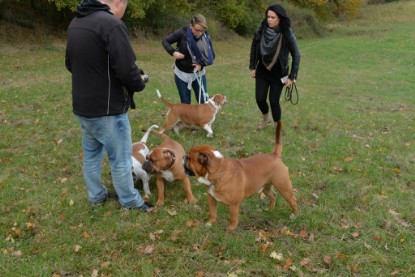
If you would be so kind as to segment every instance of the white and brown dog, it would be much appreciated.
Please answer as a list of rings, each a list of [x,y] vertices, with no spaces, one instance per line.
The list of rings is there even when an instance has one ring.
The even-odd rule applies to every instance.
[[[187,199],[190,204],[196,201],[196,199],[192,193],[190,181],[188,176],[184,171],[182,161],[185,155],[185,152],[181,144],[171,139],[165,134],[154,131],[150,132],[156,135],[163,139],[163,141],[160,145],[149,152],[143,165],[143,169],[150,174],[155,174],[157,178],[156,182],[157,186],[158,197],[156,202],[156,206],[164,205],[164,181],[171,182],[177,180],[181,180],[187,195]]]
[[[199,182],[205,184],[208,190],[209,219],[207,224],[210,225],[216,221],[217,217],[217,202],[221,202],[229,207],[230,217],[230,223],[227,229],[231,231],[237,227],[238,223],[240,205],[244,199],[256,192],[263,192],[270,199],[269,208],[275,208],[276,196],[272,188],[272,186],[278,191],[289,204],[294,212],[298,213],[298,208],[291,181],[290,180],[288,168],[284,164],[281,159],[282,150],[281,133],[281,122],[278,122],[276,128],[276,140],[273,153],[267,154],[260,154],[241,160],[225,158],[220,152],[213,147],[208,145],[192,147],[183,161],[186,173],[191,176],[196,176]]]
[[[173,128],[173,129],[177,135],[179,132],[180,128],[184,127],[193,128],[201,128],[207,131],[207,137],[213,137],[213,131],[211,126],[215,120],[216,115],[218,112],[227,101],[226,95],[216,94],[209,98],[207,102],[203,104],[172,104],[163,98],[157,89],[157,94],[161,101],[170,108],[166,115],[165,124],[161,127],[160,132]]]
[[[140,180],[142,181],[145,194],[144,198],[148,198],[151,194],[149,187],[149,181],[150,177],[147,172],[142,169],[142,166],[145,160],[145,158],[150,151],[146,144],[149,135],[152,130],[159,127],[156,125],[152,125],[145,133],[140,141],[132,144],[132,163],[133,179],[135,184]]]

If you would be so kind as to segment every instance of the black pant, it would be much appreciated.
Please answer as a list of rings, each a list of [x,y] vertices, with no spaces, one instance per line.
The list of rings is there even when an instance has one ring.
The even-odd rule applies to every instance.
[[[256,78],[256,101],[259,108],[263,115],[269,113],[269,107],[267,101],[267,97],[269,94],[269,101],[274,122],[281,120],[281,114],[280,97],[283,87],[282,82],[278,79],[274,81],[270,81],[265,79],[260,78]]]

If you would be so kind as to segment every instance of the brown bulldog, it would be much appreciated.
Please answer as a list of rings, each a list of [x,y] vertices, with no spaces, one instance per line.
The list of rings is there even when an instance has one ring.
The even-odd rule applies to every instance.
[[[171,139],[166,135],[152,130],[151,133],[156,135],[163,139],[163,141],[160,145],[149,152],[142,167],[148,174],[155,174],[157,178],[156,182],[157,186],[158,197],[156,205],[159,206],[164,204],[164,180],[171,182],[177,180],[181,180],[187,195],[187,200],[191,203],[195,202],[196,200],[192,193],[189,177],[185,174],[182,162],[185,152],[181,144]]]
[[[215,119],[217,113],[227,101],[226,96],[220,94],[216,94],[209,98],[207,102],[203,104],[172,104],[163,98],[157,89],[157,94],[161,101],[170,108],[166,115],[165,125],[161,127],[160,132],[162,133],[166,130],[173,128],[174,132],[179,135],[179,131],[181,127],[196,128],[202,128],[208,132],[207,137],[213,137],[213,131],[211,127]]]
[[[277,190],[290,205],[294,213],[298,213],[298,208],[292,185],[289,176],[288,168],[283,163],[281,159],[282,148],[281,135],[281,120],[276,124],[276,140],[273,153],[256,155],[242,160],[230,159],[225,158],[220,152],[213,147],[208,145],[192,147],[185,157],[184,164],[186,173],[191,176],[196,176],[199,182],[205,184],[208,190],[209,219],[207,224],[210,225],[216,221],[217,217],[217,202],[221,202],[229,207],[230,217],[230,223],[227,229],[231,231],[237,227],[238,223],[240,205],[243,200],[254,193],[259,192],[263,192],[269,199],[269,209],[275,208],[276,198],[272,185]]]

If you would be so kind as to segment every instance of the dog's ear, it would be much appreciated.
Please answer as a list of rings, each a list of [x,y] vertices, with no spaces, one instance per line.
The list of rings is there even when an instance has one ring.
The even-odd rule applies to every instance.
[[[175,154],[169,149],[164,149],[163,151],[164,157],[169,158],[175,158]]]
[[[207,155],[203,153],[199,153],[198,160],[201,165],[205,165],[206,166],[208,164],[209,158]]]

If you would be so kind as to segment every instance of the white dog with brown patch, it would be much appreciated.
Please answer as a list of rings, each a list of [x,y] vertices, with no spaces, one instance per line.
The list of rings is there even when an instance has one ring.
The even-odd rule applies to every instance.
[[[145,158],[150,151],[146,144],[148,139],[149,135],[154,128],[160,128],[156,125],[152,125],[145,133],[140,141],[132,144],[132,161],[133,179],[135,184],[140,180],[142,180],[144,192],[145,192],[145,198],[148,198],[151,194],[149,187],[149,181],[150,177],[145,170],[142,169],[142,165],[144,164]]]
[[[181,127],[195,128],[201,128],[207,131],[207,137],[213,137],[212,125],[218,112],[227,101],[226,95],[216,94],[209,98],[207,102],[203,104],[171,104],[161,96],[161,93],[157,89],[157,95],[164,104],[170,108],[166,115],[165,124],[161,127],[160,132],[162,133],[166,130],[173,128],[176,134],[178,134]]]

